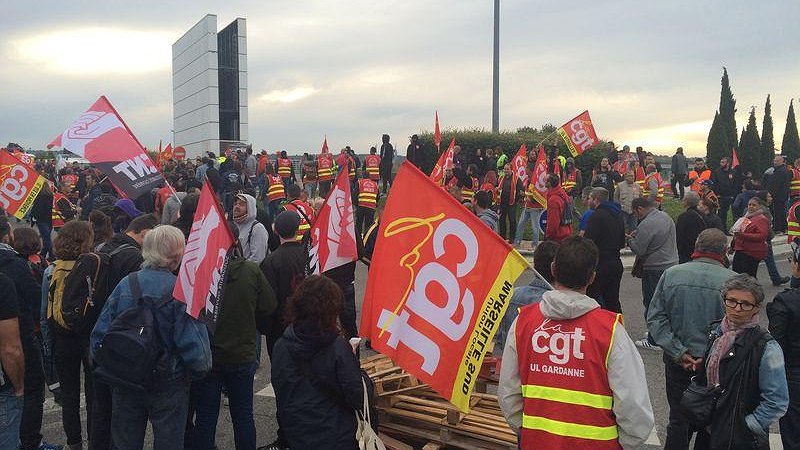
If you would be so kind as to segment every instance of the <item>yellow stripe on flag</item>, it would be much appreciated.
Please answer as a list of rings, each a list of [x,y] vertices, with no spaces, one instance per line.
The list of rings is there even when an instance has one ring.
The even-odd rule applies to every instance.
[[[469,411],[469,403],[471,394],[486,353],[505,313],[512,296],[514,283],[521,274],[529,265],[526,259],[512,248],[508,253],[491,288],[487,293],[468,342],[469,343],[462,358],[457,376],[454,381],[452,394],[450,402],[464,412]]]
[[[32,206],[34,201],[40,192],[45,182],[45,178],[39,175],[35,183],[22,204],[21,204],[19,208],[13,215],[19,219],[23,219]]]

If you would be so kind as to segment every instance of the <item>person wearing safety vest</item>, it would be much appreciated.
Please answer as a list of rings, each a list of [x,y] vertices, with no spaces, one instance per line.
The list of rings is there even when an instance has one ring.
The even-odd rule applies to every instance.
[[[465,202],[471,203],[475,193],[479,189],[480,185],[478,179],[474,175],[478,168],[473,164],[469,164],[466,174],[460,182],[458,183],[461,189],[462,201]]]
[[[791,244],[794,240],[796,238],[800,237],[800,218],[798,212],[798,207],[800,207],[800,198],[795,198],[794,203],[790,206],[787,217],[787,239],[788,243]]]
[[[649,164],[646,169],[647,175],[645,176],[644,187],[642,193],[644,198],[651,198],[655,200],[660,208],[663,201],[664,195],[663,179],[660,173],[656,171],[656,168],[654,164]]]
[[[790,199],[800,198],[800,158],[797,158],[794,162],[794,166],[788,166],[791,174],[790,189]]]
[[[581,194],[582,186],[581,171],[575,166],[574,159],[570,157],[571,158],[566,158],[566,162],[562,184],[562,186],[569,196],[576,198]]]
[[[374,221],[375,210],[377,206],[379,191],[379,187],[377,181],[371,178],[360,178],[358,181],[357,207],[355,217],[355,227],[357,232],[362,235],[365,230],[370,228]]]
[[[57,190],[53,190],[52,218],[52,226],[53,230],[57,231],[67,222],[73,219],[76,214],[76,208],[64,194]]]
[[[585,293],[595,277],[599,251],[593,241],[579,237],[569,237],[561,242],[551,266],[555,290],[544,292],[541,302],[522,307],[509,330],[503,354],[498,390],[498,400],[505,418],[513,430],[519,434],[519,449],[577,450],[634,449],[644,444],[653,428],[654,418],[642,359],[623,325],[621,314],[601,309],[597,302]]]
[[[499,193],[498,192],[497,185],[498,181],[497,176],[494,170],[489,170],[484,177],[484,181],[479,190],[482,191],[488,192],[493,205],[496,205],[499,199],[498,197]]]
[[[705,162],[702,158],[696,158],[694,164],[694,169],[688,173],[688,181],[690,184],[690,189],[700,194],[702,182],[711,178],[711,170],[706,167]]]
[[[316,194],[318,183],[318,177],[317,162],[312,156],[307,153],[304,153],[301,166],[302,174],[303,189],[307,192],[309,198],[313,198]]]
[[[629,170],[635,174],[634,181],[644,193],[645,188],[646,190],[645,181],[646,175],[644,169],[639,165],[638,160],[631,163]]]
[[[334,163],[332,155],[326,152],[317,156],[317,172],[319,183],[319,195],[324,198],[330,189],[332,181],[334,177]]]
[[[630,148],[628,145],[624,145],[621,150],[617,154],[617,158],[613,165],[613,169],[618,173],[620,178],[622,178],[626,172],[630,169],[633,162],[638,161],[637,156],[633,153],[630,152]]]
[[[458,186],[458,178],[454,175],[452,167],[445,169],[444,182],[444,188],[448,191],[453,188]]]
[[[370,148],[370,154],[366,156],[363,167],[367,177],[372,180],[376,181],[380,181],[380,170],[381,158],[377,154],[377,150],[374,146]]]
[[[286,190],[284,186],[283,181],[280,176],[276,175],[273,167],[271,164],[267,164],[265,171],[266,193],[267,207],[270,219],[274,219],[279,211],[281,203],[286,200]]]
[[[279,154],[276,160],[277,175],[283,180],[284,188],[288,187],[290,184],[294,183],[295,179],[294,168],[291,159],[289,159],[285,150],[282,150]]]
[[[284,210],[295,211],[300,217],[300,223],[296,235],[296,240],[301,241],[304,235],[309,231],[314,220],[314,212],[312,207],[304,201],[300,200],[302,190],[297,184],[291,184],[286,190],[289,200],[284,206]]]

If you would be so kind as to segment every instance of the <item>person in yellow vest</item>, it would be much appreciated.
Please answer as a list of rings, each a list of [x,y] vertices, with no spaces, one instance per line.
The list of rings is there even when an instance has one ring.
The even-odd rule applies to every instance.
[[[295,181],[295,174],[293,165],[291,159],[287,157],[287,152],[284,150],[279,153],[279,154],[276,160],[277,175],[282,179],[285,188],[294,183]]]
[[[655,164],[648,164],[646,171],[643,193],[643,197],[655,200],[657,203],[658,209],[660,209],[663,201],[664,195],[663,179],[660,173],[656,171],[656,167]]]
[[[791,244],[795,238],[800,238],[800,215],[798,209],[800,206],[800,198],[795,198],[794,203],[790,206],[787,217],[787,226],[788,224],[787,233],[788,243]]]
[[[323,153],[317,156],[317,172],[319,184],[319,195],[324,198],[330,189],[333,178],[335,173],[333,156],[329,153]]]
[[[467,169],[466,175],[457,183],[461,189],[461,193],[462,203],[467,203],[471,204],[475,193],[480,187],[478,179],[475,176],[477,169],[476,165],[470,164]]]
[[[794,161],[794,165],[789,167],[792,176],[790,183],[790,190],[789,194],[791,199],[800,198],[800,158],[798,158]]]
[[[303,185],[303,189],[307,192],[309,198],[313,198],[317,192],[318,184],[318,172],[316,159],[311,155],[304,152],[303,156],[301,169],[301,173]]]
[[[370,228],[374,221],[375,210],[377,206],[379,191],[379,187],[377,181],[368,177],[358,179],[358,184],[357,207],[355,217],[355,225],[356,231],[360,234]]]
[[[645,184],[645,177],[646,175],[644,170],[639,163],[637,159],[630,164],[629,171],[634,172],[634,181],[643,192],[646,189]]]
[[[58,190],[53,190],[52,221],[52,226],[53,230],[57,231],[76,216],[77,212],[77,208],[72,203],[67,196],[63,194]]]
[[[296,212],[300,217],[300,224],[297,230],[296,237],[296,241],[301,241],[306,233],[308,233],[315,218],[313,208],[306,202],[300,199],[303,191],[297,184],[291,184],[286,190],[288,201],[284,205],[285,210]]]
[[[374,181],[380,181],[380,170],[381,158],[377,154],[377,150],[374,146],[370,148],[370,154],[366,156],[363,166],[364,172],[368,178]]]
[[[281,177],[276,174],[272,164],[267,164],[265,168],[266,198],[266,204],[270,220],[274,220],[280,210],[281,203],[286,200],[286,190]]]
[[[519,449],[575,450],[580,449],[635,449],[644,444],[653,428],[654,420],[642,359],[622,323],[622,315],[601,309],[597,302],[585,293],[595,277],[599,251],[593,241],[579,237],[569,237],[561,242],[551,266],[555,290],[544,292],[541,302],[523,306],[509,329],[503,354],[497,398],[505,418],[513,430],[519,434]]]
[[[694,169],[688,173],[688,181],[690,184],[690,189],[698,193],[701,191],[702,182],[711,178],[711,170],[706,167],[705,162],[702,158],[696,158],[694,164]]]
[[[566,161],[562,184],[562,186],[569,196],[576,198],[581,194],[582,186],[581,172],[575,165],[574,158],[570,157],[565,159]]]

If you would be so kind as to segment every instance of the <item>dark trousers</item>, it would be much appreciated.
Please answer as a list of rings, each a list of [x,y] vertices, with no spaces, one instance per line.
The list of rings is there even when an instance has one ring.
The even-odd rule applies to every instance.
[[[732,270],[737,273],[745,273],[757,278],[757,272],[760,261],[747,254],[742,251],[736,251],[731,266]]]
[[[42,240],[42,249],[40,253],[43,258],[47,258],[51,256],[52,250],[52,226],[50,223],[40,222],[36,222],[36,225],[39,231],[40,236]]]
[[[19,432],[22,450],[37,449],[43,437],[41,433],[43,414],[44,391],[45,383],[41,352],[38,341],[34,339],[24,348],[25,364],[24,384],[25,383],[23,407]]]
[[[193,382],[192,388],[196,395],[196,417],[192,450],[213,450],[215,446],[215,434],[220,411],[220,400],[223,386],[228,394],[229,402],[229,410],[234,432],[235,450],[256,450],[256,432],[253,413],[253,382],[256,366],[255,362],[241,364],[216,366],[201,380]]]
[[[153,392],[139,392],[118,388],[113,388],[112,395],[114,407],[114,414],[112,418],[112,433],[114,437],[114,450],[139,450],[143,448],[148,419],[152,426],[154,439],[152,449],[157,450],[171,450],[182,449],[184,442],[184,430],[187,418],[188,404],[188,385],[182,382],[172,381],[163,388]]]
[[[93,402],[93,410],[90,418],[91,422],[90,433],[91,450],[111,450],[111,444],[112,403],[112,387],[104,382],[94,379],[93,384],[94,397]]]
[[[322,198],[326,197],[330,189],[332,182],[332,180],[328,180],[324,181],[319,181],[319,194]]]
[[[684,195],[686,183],[686,174],[681,174],[679,175],[673,175],[671,182],[671,186],[673,194],[677,198],[683,199]]]
[[[596,277],[593,283],[588,288],[587,295],[595,299],[600,303],[602,308],[613,312],[622,313],[620,301],[620,285],[624,270],[619,256],[613,257],[605,257],[601,256],[598,264]]]
[[[773,211],[773,230],[777,232],[785,232],[787,229],[787,206],[788,198],[784,197],[778,197],[773,195],[772,209]]]
[[[663,359],[665,367],[666,393],[670,409],[666,435],[665,450],[688,450],[692,434],[696,432],[697,436],[694,448],[698,450],[708,447],[709,435],[703,430],[698,430],[693,428],[683,414],[680,405],[680,400],[685,390],[689,384],[692,373],[686,372],[682,367],[671,360],[669,356],[664,355]]]
[[[62,422],[68,445],[82,443],[82,429],[80,415],[80,390],[81,365],[83,369],[85,398],[87,417],[92,417],[93,407],[93,389],[91,371],[91,366],[88,353],[88,338],[55,334],[54,339],[54,358],[57,371],[59,375],[62,394]],[[87,425],[87,436],[91,434],[91,421]]]
[[[380,168],[380,175],[382,183],[382,191],[384,194],[387,193],[393,181],[393,176],[392,171],[393,167],[388,165]]]
[[[342,290],[344,295],[344,306],[339,317],[346,339],[358,336],[358,328],[356,324],[355,290],[354,286],[351,282],[351,284],[344,286]]]
[[[500,204],[499,221],[499,227],[498,231],[499,235],[510,242],[514,241],[516,234],[516,213],[517,209],[516,205],[506,205]],[[508,230],[508,237],[506,234],[506,230]]]
[[[355,228],[358,233],[362,235],[367,230],[371,227],[374,221],[374,216],[375,210],[373,209],[361,206],[358,206],[356,211],[355,222]]]
[[[719,199],[720,206],[718,212],[719,217],[722,219],[723,227],[724,232],[727,234],[728,230],[728,226],[727,219],[728,213],[734,200],[734,197],[726,196],[720,196]]]
[[[800,368],[789,368],[787,371],[787,377],[789,397],[789,404],[787,413],[779,420],[781,437],[784,449],[789,450],[796,450],[800,449]]]

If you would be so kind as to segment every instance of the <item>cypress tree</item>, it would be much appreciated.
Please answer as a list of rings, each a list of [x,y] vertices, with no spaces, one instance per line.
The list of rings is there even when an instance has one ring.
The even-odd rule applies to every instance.
[[[758,132],[757,127],[754,108],[752,107],[747,125],[743,132],[738,153],[741,163],[745,170],[751,170],[754,175],[763,173],[767,166],[763,162],[760,157],[761,149],[761,143]]]
[[[774,157],[775,146],[773,130],[773,123],[771,115],[771,106],[770,95],[768,95],[766,100],[762,129],[761,145],[762,149],[761,154],[761,163],[766,167],[772,164]]]
[[[800,158],[800,137],[798,136],[798,132],[792,100],[789,109],[786,122],[786,126],[783,137],[781,152],[787,159],[787,161],[791,164],[798,158]]]
[[[726,68],[723,68],[723,75],[721,81],[721,90],[719,111],[720,119],[723,125],[727,140],[730,145],[734,145],[737,140],[737,129],[735,116],[736,112],[736,103],[731,90],[729,77]],[[733,149],[729,148],[725,150],[725,154],[729,154]]]
[[[706,160],[709,167],[717,167],[720,159],[725,156],[729,156],[732,146],[728,144],[727,136],[719,114],[720,113],[716,112],[711,128],[708,135]]]

